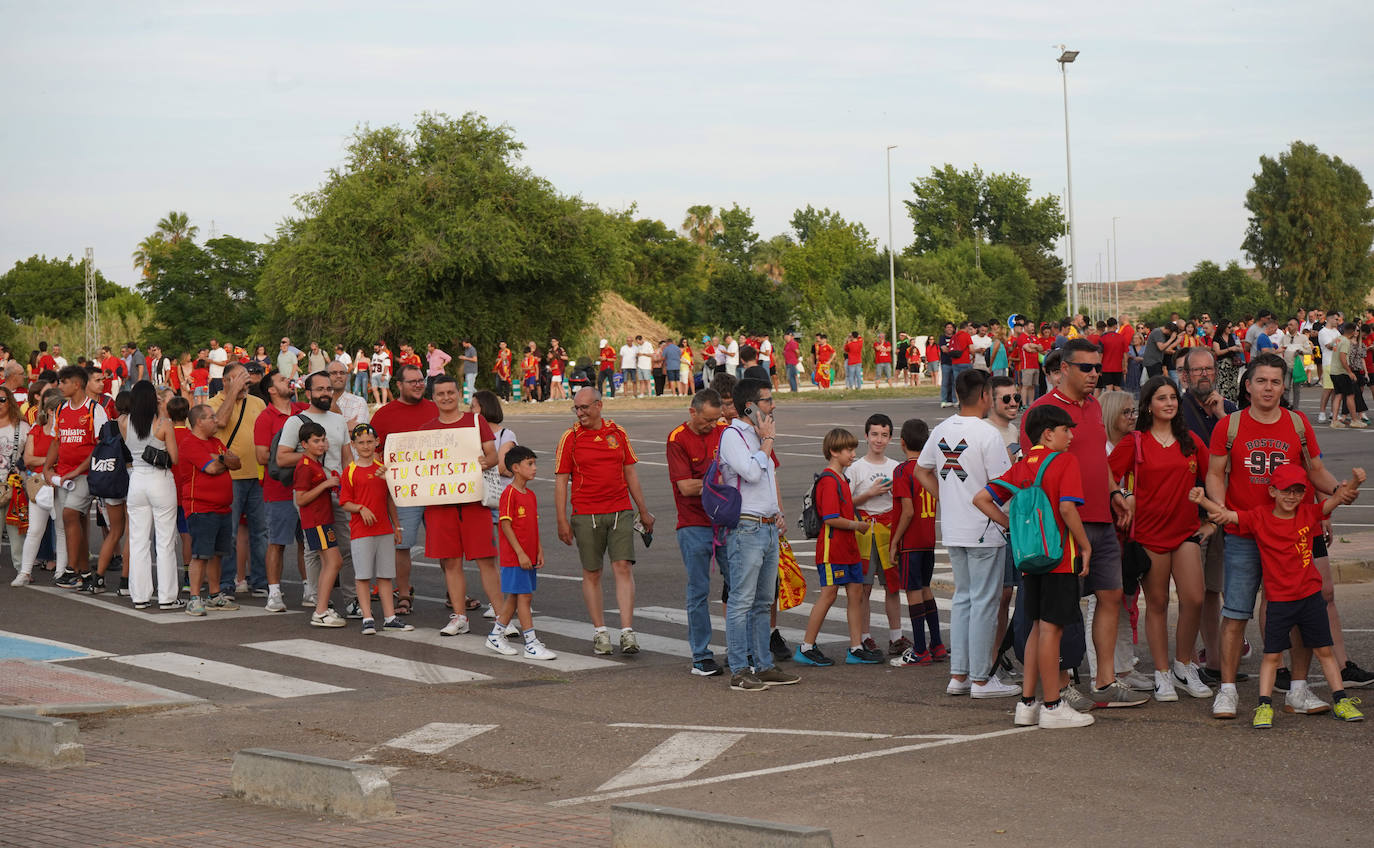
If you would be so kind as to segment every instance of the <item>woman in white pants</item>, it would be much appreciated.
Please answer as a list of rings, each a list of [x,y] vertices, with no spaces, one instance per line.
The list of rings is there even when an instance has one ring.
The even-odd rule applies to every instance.
[[[32,582],[32,571],[49,521],[53,516],[53,489],[49,484],[29,504],[29,525],[23,548],[19,573],[12,582],[12,586],[23,586]],[[42,406],[30,431],[24,447],[24,462],[27,468],[34,470],[41,469],[55,435],[56,415],[64,401],[59,389],[48,389],[42,396]],[[53,523],[56,531],[55,551],[57,563],[54,578],[61,577],[67,569],[67,553],[64,524],[59,515]]]
[[[141,379],[132,386],[130,413],[119,420],[120,429],[131,456],[129,489],[126,502],[130,551],[130,595],[136,609],[145,609],[150,605],[153,589],[151,540],[156,539],[157,582],[159,609],[175,609],[181,606],[177,576],[178,565],[177,498],[171,467],[177,460],[177,444],[172,425],[152,383]]]

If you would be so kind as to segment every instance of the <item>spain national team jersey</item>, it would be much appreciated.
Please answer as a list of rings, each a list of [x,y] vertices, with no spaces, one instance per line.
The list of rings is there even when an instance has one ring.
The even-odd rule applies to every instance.
[[[845,478],[827,468],[816,483],[815,507],[822,521],[834,518],[857,520],[849,484]],[[816,554],[816,564],[850,565],[861,561],[854,531],[823,525],[820,537],[817,541]]]
[[[631,502],[623,468],[638,461],[624,430],[609,419],[603,417],[601,427],[593,429],[578,424],[565,432],[558,445],[555,463],[555,474],[571,474],[571,501],[573,514],[606,514],[631,509]]]
[[[914,472],[917,462],[914,458],[899,464],[893,475],[892,495],[900,507],[901,500],[912,501],[913,515],[899,542],[899,552],[934,550],[936,539],[936,500],[915,477]]]
[[[361,466],[355,462],[349,465],[342,476],[339,492],[340,504],[355,503],[368,509],[374,515],[374,522],[369,526],[360,513],[350,512],[349,527],[351,538],[391,535],[394,531],[388,512],[388,490],[381,461],[375,458],[370,465]]]
[[[499,504],[499,519],[503,525],[508,522],[521,548],[532,563],[538,561],[540,546],[537,516],[537,499],[535,493],[527,487],[522,493],[515,485],[509,485],[502,493]],[[507,539],[503,529],[498,533],[499,541],[500,561],[501,567],[519,567],[519,560],[514,548]]]

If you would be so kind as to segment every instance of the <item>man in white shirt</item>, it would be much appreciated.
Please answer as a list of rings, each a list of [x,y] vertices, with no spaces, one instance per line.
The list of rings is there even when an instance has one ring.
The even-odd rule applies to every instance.
[[[384,341],[380,340],[373,345],[374,352],[370,360],[370,390],[375,402],[379,404],[385,404],[391,402],[390,387],[392,371],[392,359]]]
[[[891,440],[893,425],[889,416],[876,412],[866,420],[864,430],[867,452],[846,468],[845,475],[850,485],[853,502],[859,521],[873,519],[872,529],[855,536],[864,565],[865,592],[861,595],[863,606],[859,616],[866,626],[862,634],[862,648],[877,652],[878,645],[866,628],[870,619],[869,602],[876,575],[892,564],[887,561],[891,532],[898,518],[891,493],[894,475],[899,463],[884,454]],[[888,655],[900,656],[912,643],[903,641],[899,591],[886,592],[885,607],[888,624]]]
[[[161,347],[155,344],[149,346],[146,363],[148,372],[148,377],[156,387],[160,388],[168,385],[169,377],[175,366],[170,359],[164,356]]]
[[[992,339],[988,334],[988,326],[984,324],[979,324],[971,340],[970,349],[972,360],[972,367],[977,370],[988,371],[990,367],[990,350],[992,343]]]
[[[217,339],[211,339],[209,352],[207,357],[208,363],[209,380],[208,389],[211,396],[219,394],[223,389],[223,376],[224,368],[229,359],[228,351],[220,345]]]
[[[638,385],[638,395],[643,396],[649,396],[652,376],[652,362],[654,351],[654,347],[652,343],[644,339],[641,335],[637,335],[635,339],[636,355],[636,373]]]
[[[731,335],[727,333],[725,347],[725,365],[727,372],[737,377],[737,379],[742,377],[740,366],[739,345],[737,340]]]
[[[339,362],[343,364],[346,371],[351,371],[353,361],[351,356],[341,344],[336,344],[333,361]]]
[[[1333,394],[1333,385],[1329,374],[1336,347],[1342,337],[1339,327],[1341,323],[1341,312],[1333,311],[1325,316],[1325,324],[1318,332],[1318,343],[1322,360],[1321,386],[1323,390],[1319,412],[1318,423],[1324,423],[1328,420],[1327,409]],[[1333,416],[1336,411],[1333,407]]]
[[[729,568],[730,602],[727,607],[726,639],[733,691],[757,691],[798,682],[800,677],[775,667],[770,644],[770,617],[778,574],[779,534],[786,521],[779,504],[776,474],[771,454],[775,431],[771,385],[752,379],[741,381],[735,388],[733,398],[736,409],[742,411],[721,434],[719,454],[723,486],[739,488],[742,509],[737,527],[725,530],[725,552]]]
[[[337,411],[345,420],[346,428],[349,434],[356,425],[369,423],[370,417],[369,406],[364,398],[347,391],[349,376],[349,368],[343,363],[335,359],[326,366],[325,371],[329,378],[334,397],[333,411]]]
[[[618,350],[622,382],[622,390],[627,397],[636,391],[636,385],[638,380],[637,371],[638,349],[633,338],[627,336],[625,343]]]
[[[61,353],[61,348],[59,344],[53,344],[51,350],[52,355],[58,370],[67,367],[68,361]]]
[[[952,695],[970,694],[974,699],[1019,696],[1021,689],[1000,682],[991,669],[1004,569],[1005,537],[972,503],[974,495],[1012,466],[1001,434],[983,418],[989,407],[988,375],[972,368],[959,374],[955,387],[960,411],[935,427],[919,457],[914,473],[925,489],[938,497],[941,539],[950,556],[955,584],[950,627],[950,680],[946,692]]]

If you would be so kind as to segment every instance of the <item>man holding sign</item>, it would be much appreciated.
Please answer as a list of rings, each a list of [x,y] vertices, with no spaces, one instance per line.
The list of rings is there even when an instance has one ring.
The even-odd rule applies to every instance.
[[[562,435],[557,451],[555,497],[558,538],[567,546],[576,541],[583,572],[583,594],[594,629],[593,651],[598,654],[611,654],[612,647],[605,623],[601,579],[604,557],[610,556],[622,626],[620,645],[622,653],[635,654],[640,649],[633,628],[634,581],[631,568],[635,560],[633,537],[636,514],[630,509],[633,500],[645,540],[652,536],[654,517],[647,509],[635,468],[636,456],[623,429],[602,416],[602,397],[596,389],[582,388],[573,398],[577,424]],[[568,515],[569,487],[571,491],[572,517]]]
[[[450,599],[456,606],[448,624],[439,631],[441,635],[450,636],[468,632],[467,616],[458,610],[466,596],[465,578],[462,569],[462,559],[476,561],[481,570],[496,569],[496,548],[494,543],[491,510],[481,504],[481,487],[451,492],[452,502],[425,505],[424,523],[426,529],[425,554],[439,560]],[[461,396],[456,379],[447,375],[439,375],[433,379],[432,397],[439,415],[425,427],[426,431],[471,428],[476,430],[480,445],[480,455],[461,459],[455,465],[470,464],[474,458],[482,471],[496,464],[495,438],[486,420],[473,412],[459,412]],[[504,597],[489,597],[490,604],[499,609],[503,606]]]

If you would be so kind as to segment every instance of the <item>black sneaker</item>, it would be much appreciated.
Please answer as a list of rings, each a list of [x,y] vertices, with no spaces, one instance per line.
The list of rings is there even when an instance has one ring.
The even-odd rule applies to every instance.
[[[708,677],[721,675],[723,671],[717,662],[712,657],[693,664],[691,673],[696,676]]]
[[[72,589],[81,588],[84,584],[84,579],[73,571],[68,570],[54,580],[54,585],[64,588]]]
[[[740,691],[764,691],[769,687],[750,671],[747,670],[742,672],[734,674],[731,680],[730,689]]]
[[[128,597],[131,595],[128,584],[128,579],[122,576],[120,579],[118,588],[116,594],[120,597]]]
[[[1199,667],[1198,670],[1199,678],[1205,685],[1214,686],[1220,685],[1222,681],[1220,670],[1211,668]]]
[[[847,652],[845,660],[846,664],[877,664],[883,662],[883,656],[881,652],[875,649],[861,647],[857,649],[852,648]]]
[[[771,634],[770,639],[770,649],[775,663],[792,660],[792,650],[787,644],[785,640],[778,630],[774,629]]]
[[[94,595],[104,593],[106,589],[105,577],[93,573],[88,575],[81,589]]]
[[[1352,661],[1347,661],[1341,673],[1343,687],[1347,689],[1369,687],[1374,681],[1374,674],[1364,670]]]
[[[363,616],[359,602],[356,599],[349,602],[345,608],[345,619],[362,620]]]
[[[1274,687],[1275,691],[1288,693],[1291,685],[1291,673],[1289,669],[1285,667],[1280,667],[1277,672]]]

